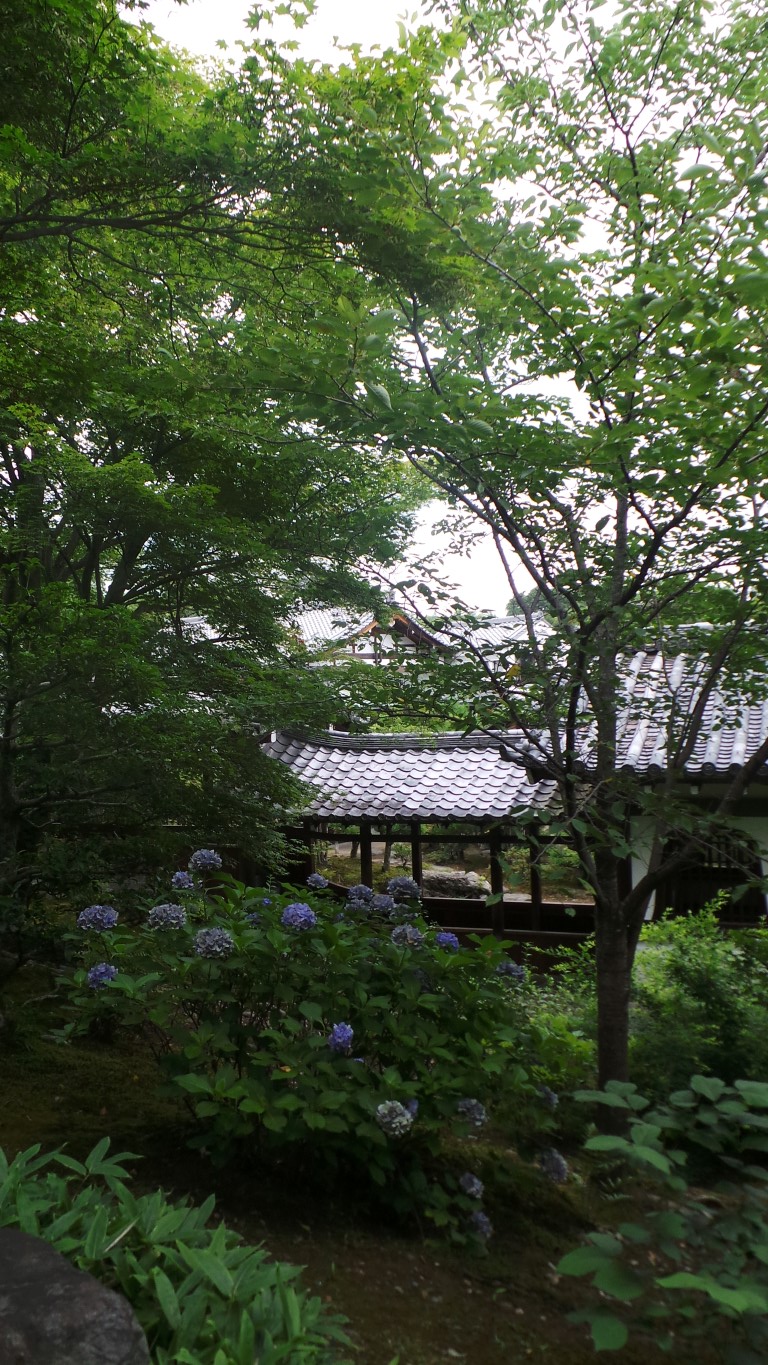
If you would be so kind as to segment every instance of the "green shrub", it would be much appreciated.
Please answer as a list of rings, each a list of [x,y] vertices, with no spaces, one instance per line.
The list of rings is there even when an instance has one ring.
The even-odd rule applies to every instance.
[[[37,1145],[8,1162],[0,1150],[0,1226],[17,1227],[50,1243],[75,1265],[121,1293],[130,1302],[148,1339],[153,1365],[229,1365],[331,1365],[347,1342],[339,1318],[327,1314],[318,1298],[308,1296],[297,1283],[298,1269],[271,1261],[261,1248],[249,1246],[221,1223],[214,1230],[208,1226],[214,1207],[213,1196],[198,1208],[185,1201],[169,1202],[161,1191],[135,1196],[127,1187],[123,1162],[130,1154],[108,1157],[108,1139],[102,1140],[82,1164],[63,1152],[41,1155]]]
[[[629,1124],[626,1136],[597,1135],[587,1141],[586,1150],[626,1164],[662,1190],[649,1200],[650,1210],[612,1232],[591,1233],[586,1245],[565,1255],[557,1268],[561,1274],[589,1276],[602,1298],[614,1301],[572,1315],[573,1322],[589,1322],[596,1349],[618,1349],[626,1343],[630,1328],[651,1332],[664,1349],[679,1348],[681,1339],[706,1341],[734,1365],[762,1365],[768,1352],[768,1172],[761,1160],[768,1149],[768,1084],[739,1080],[731,1087],[718,1078],[694,1076],[686,1087],[652,1110],[633,1085],[611,1082],[604,1092],[585,1092],[579,1098],[625,1112]],[[701,1189],[702,1155],[711,1177],[715,1171],[714,1190]],[[694,1155],[700,1157],[695,1185],[686,1172]]]
[[[450,1130],[457,1139],[474,1137],[493,1098],[526,1086],[525,1060],[531,1045],[509,1011],[517,986],[495,970],[505,959],[502,945],[485,939],[477,952],[441,940],[439,930],[424,921],[415,905],[398,907],[393,919],[364,907],[343,910],[328,896],[287,888],[269,895],[223,878],[215,894],[186,896],[186,922],[175,927],[151,927],[152,915],[136,927],[82,930],[79,940],[84,956],[73,985],[80,1029],[109,1018],[131,1031],[142,1030],[200,1126],[196,1141],[221,1162],[240,1149],[290,1149],[295,1166],[319,1163],[385,1189],[388,1204],[403,1213],[418,1207],[440,1225],[468,1219],[477,1208],[458,1193],[447,1212],[443,1197],[446,1184],[434,1179],[443,1137]],[[300,924],[292,925],[289,907],[298,901]]]
[[[671,1087],[683,1085],[693,1072],[720,1076],[729,1083],[741,1075],[768,1079],[768,970],[761,959],[766,932],[758,929],[731,936],[720,929],[715,907],[708,907],[697,914],[664,920],[645,929],[635,966],[632,1015],[632,1074],[642,1092],[654,1096]]]

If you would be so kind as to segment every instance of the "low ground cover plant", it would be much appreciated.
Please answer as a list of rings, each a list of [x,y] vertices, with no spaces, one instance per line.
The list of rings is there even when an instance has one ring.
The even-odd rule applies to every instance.
[[[613,1231],[591,1233],[585,1245],[566,1254],[557,1268],[562,1275],[590,1276],[603,1301],[574,1315],[572,1321],[589,1323],[597,1350],[621,1348],[632,1330],[650,1332],[664,1349],[680,1351],[684,1343],[707,1342],[730,1365],[762,1365],[768,1352],[768,1171],[764,1162],[768,1146],[768,1083],[738,1079],[732,1087],[717,1078],[695,1075],[686,1088],[672,1093],[666,1101],[654,1107],[632,1084],[610,1082],[604,1092],[583,1092],[579,1098],[626,1114],[626,1135],[598,1134],[587,1140],[586,1150],[611,1163],[615,1175],[617,1161],[631,1176],[640,1173],[643,1180],[642,1212]]]
[[[73,1263],[119,1292],[130,1302],[147,1338],[154,1365],[260,1365],[340,1365],[348,1342],[340,1319],[326,1311],[319,1299],[306,1294],[298,1283],[298,1269],[271,1260],[261,1248],[250,1246],[223,1224],[210,1226],[214,1197],[197,1207],[184,1200],[170,1201],[161,1190],[139,1196],[130,1191],[124,1163],[132,1154],[109,1155],[109,1140],[103,1139],[82,1163],[62,1151],[44,1154],[35,1145],[8,1162],[0,1149],[0,1227],[17,1227],[50,1243]]]
[[[416,1211],[461,1236],[483,1243],[491,1233],[475,1170],[477,1142],[498,1095],[532,1094],[543,1119],[549,1111],[537,1093],[542,1081],[531,1071],[537,1041],[523,1015],[511,1008],[522,974],[494,939],[468,949],[419,914],[418,889],[408,876],[393,877],[385,894],[357,884],[341,906],[316,873],[306,889],[255,890],[220,874],[217,854],[201,849],[171,880],[172,897],[133,920],[109,906],[91,905],[79,915],[74,940],[79,961],[74,977],[75,1028],[112,1026],[142,1032],[200,1126],[195,1141],[222,1163],[238,1153],[290,1153],[294,1167],[340,1171],[383,1189],[388,1205],[403,1213]],[[445,1135],[450,1137],[451,1158],[445,1158]]]

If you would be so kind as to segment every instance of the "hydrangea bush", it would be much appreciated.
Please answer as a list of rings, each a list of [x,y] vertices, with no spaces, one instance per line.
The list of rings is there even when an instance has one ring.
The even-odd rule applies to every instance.
[[[79,930],[80,968],[74,975],[79,1027],[87,1028],[97,1011],[109,1008],[129,1031],[142,1030],[199,1124],[196,1142],[218,1160],[279,1146],[346,1170],[355,1165],[403,1212],[417,1204],[439,1223],[452,1223],[480,1243],[488,1236],[485,1222],[477,1218],[477,1198],[449,1174],[438,1197],[431,1177],[447,1134],[465,1167],[470,1162],[460,1149],[477,1144],[494,1096],[536,1091],[523,1066],[527,1043],[510,1016],[508,983],[497,972],[504,946],[484,939],[481,953],[427,923],[411,903],[405,923],[393,926],[387,911],[358,895],[367,912],[341,918],[322,888],[265,893],[221,875],[213,892],[200,888],[184,896],[184,906],[156,905],[137,928],[119,923],[97,936]]]

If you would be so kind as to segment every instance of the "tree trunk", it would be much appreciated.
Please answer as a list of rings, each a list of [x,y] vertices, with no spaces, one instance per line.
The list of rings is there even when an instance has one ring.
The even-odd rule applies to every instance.
[[[596,956],[598,1032],[598,1084],[602,1089],[609,1080],[627,1081],[629,1077],[629,1010],[632,958],[629,948],[627,930],[619,915],[599,911],[596,926]]]

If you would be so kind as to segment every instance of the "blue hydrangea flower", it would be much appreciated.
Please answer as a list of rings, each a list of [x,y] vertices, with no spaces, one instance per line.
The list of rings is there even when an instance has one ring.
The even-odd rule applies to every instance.
[[[476,1098],[462,1098],[457,1105],[457,1113],[468,1123],[473,1127],[480,1128],[484,1126],[487,1121],[487,1113],[485,1108]]]
[[[567,1163],[561,1154],[554,1148],[548,1148],[543,1151],[538,1159],[538,1164],[544,1175],[554,1183],[558,1184],[568,1182],[570,1171]]]
[[[493,1227],[487,1215],[481,1210],[474,1210],[469,1217],[468,1222],[468,1226],[472,1234],[483,1241],[489,1240],[493,1234]]]
[[[118,976],[118,968],[111,964],[107,963],[99,963],[91,968],[87,974],[87,982],[89,987],[93,989],[101,989],[105,987]]]
[[[112,906],[92,905],[83,910],[77,917],[77,927],[86,930],[104,931],[115,927],[118,921],[118,913]]]
[[[395,906],[394,898],[390,895],[382,893],[378,893],[373,896],[371,907],[374,912],[382,914],[389,914],[394,910]]]
[[[484,1192],[484,1187],[483,1183],[477,1176],[470,1172],[465,1172],[460,1178],[458,1183],[460,1188],[464,1194],[473,1199],[482,1199]]]
[[[326,888],[328,885],[328,879],[318,872],[313,872],[306,878],[306,884],[310,889],[319,890]]]
[[[235,950],[235,944],[231,934],[224,928],[213,927],[199,930],[195,936],[194,943],[194,950],[199,957],[212,959],[228,957]]]
[[[348,898],[361,901],[367,904],[372,902],[374,895],[373,889],[364,884],[356,884],[348,889]]]
[[[317,917],[314,911],[307,905],[303,903],[292,903],[284,909],[281,918],[281,922],[284,927],[302,931],[313,928],[317,923]]]
[[[262,897],[262,906],[271,906],[272,902],[271,898],[267,897]]]
[[[526,973],[525,967],[509,959],[505,959],[496,966],[495,971],[496,974],[507,979],[521,981],[525,979]]]
[[[350,1025],[344,1022],[339,1022],[333,1026],[327,1040],[329,1048],[334,1052],[345,1055],[350,1053],[354,1035],[354,1031]]]
[[[537,1093],[542,1102],[549,1110],[554,1111],[559,1106],[559,1097],[552,1089],[547,1086],[542,1084],[537,1089]]]
[[[415,1098],[412,1098],[405,1101],[405,1107],[414,1120],[418,1115],[419,1111],[419,1101]]]
[[[402,924],[396,926],[392,931],[390,937],[392,942],[398,946],[418,947],[424,942],[424,934],[415,926],[408,924]]]
[[[188,866],[191,872],[206,872],[219,870],[222,866],[222,859],[214,850],[208,849],[199,849],[192,854]]]
[[[420,889],[417,883],[411,878],[407,876],[397,876],[392,878],[387,882],[386,891],[398,902],[420,898]]]
[[[344,907],[348,913],[361,913],[366,914],[371,908],[370,903],[358,897],[349,895]]]
[[[261,922],[261,917],[258,912],[250,912],[245,915],[246,922],[250,924],[253,927],[257,927]]]
[[[435,939],[436,946],[444,950],[452,952],[458,952],[460,945],[458,937],[453,933],[446,931],[437,933]]]
[[[187,918],[185,910],[182,906],[170,903],[157,905],[150,910],[147,921],[149,928],[180,928],[184,926]]]
[[[196,887],[194,879],[188,871],[180,870],[173,874],[171,881],[171,888],[179,891],[192,890]]]
[[[376,1121],[381,1129],[391,1137],[403,1137],[411,1128],[414,1120],[412,1115],[406,1107],[398,1101],[393,1100],[382,1103],[377,1108],[375,1114]]]

